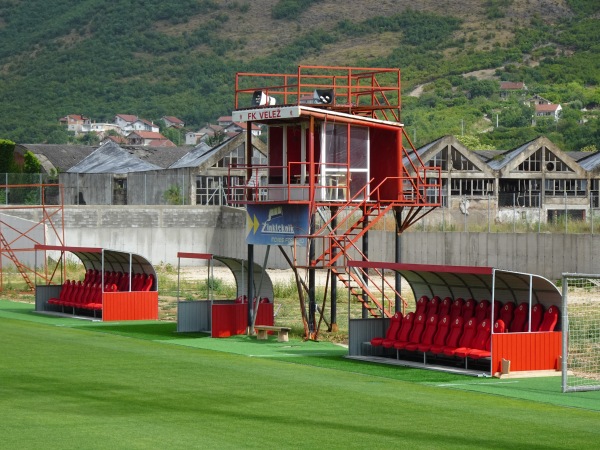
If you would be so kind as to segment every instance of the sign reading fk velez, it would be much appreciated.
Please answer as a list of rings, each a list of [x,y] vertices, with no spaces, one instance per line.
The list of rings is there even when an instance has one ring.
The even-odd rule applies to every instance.
[[[309,220],[308,205],[292,205],[286,204],[272,205],[247,205],[247,234],[246,241],[248,244],[265,245],[282,245],[289,246],[294,245],[294,237],[307,235],[309,231]],[[296,245],[306,246],[306,238],[301,238],[296,240]]]

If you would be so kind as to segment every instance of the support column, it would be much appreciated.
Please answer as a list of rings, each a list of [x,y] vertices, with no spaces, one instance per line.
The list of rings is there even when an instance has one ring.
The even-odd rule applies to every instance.
[[[309,330],[309,338],[312,339],[316,330],[316,325],[315,314],[316,310],[315,287],[315,271],[314,262],[315,256],[314,239],[309,239],[309,244],[308,279],[309,312],[308,322]],[[311,218],[310,231],[310,235],[313,236],[315,231],[315,215],[313,214]]]
[[[401,209],[394,208],[394,213],[396,225],[395,242],[395,263],[401,263],[402,259],[401,254],[401,239],[402,235],[400,230],[401,230],[402,213]],[[395,312],[402,312],[402,300],[400,296],[401,292],[401,281],[402,277],[398,271],[395,271],[395,290],[398,294],[395,294]]]
[[[332,274],[330,282],[330,293],[331,315],[331,323],[329,331],[334,332],[338,332],[337,317],[337,275],[335,271],[335,266],[337,265],[337,261],[332,262]],[[337,207],[331,207],[331,226],[334,231],[337,226],[337,217],[335,217],[337,213],[338,209]],[[333,245],[331,253],[331,258],[334,259],[338,253],[338,247]]]
[[[363,261],[368,261],[369,245],[368,238],[369,232],[367,231],[362,237],[362,245]],[[369,298],[367,294],[363,291],[362,295],[363,299],[362,318],[365,319],[369,317],[369,313],[365,305],[369,303]],[[364,230],[368,225],[368,216],[363,214],[363,222],[362,226]],[[368,287],[368,273],[363,273],[363,281],[364,285]],[[369,269],[365,269],[364,268],[365,272]]]
[[[253,309],[254,287],[253,267],[254,261],[254,244],[248,244],[248,253],[247,276],[248,283],[247,290],[247,295],[248,299],[247,308],[247,320],[248,326],[247,333],[249,334],[252,321]]]

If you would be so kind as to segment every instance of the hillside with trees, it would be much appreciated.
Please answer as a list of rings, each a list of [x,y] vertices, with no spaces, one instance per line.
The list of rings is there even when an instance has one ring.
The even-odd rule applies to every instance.
[[[600,148],[600,3],[583,0],[466,0],[458,2],[433,0],[365,1],[337,2],[333,0],[54,0],[50,6],[46,0],[0,0],[0,138],[23,143],[65,143],[69,137],[57,120],[68,114],[81,114],[99,121],[110,121],[118,113],[134,114],[154,120],[168,114],[182,118],[192,130],[232,111],[235,72],[293,72],[298,64],[401,68],[403,88],[402,120],[417,146],[449,133],[460,136],[476,148],[508,149],[544,134],[564,150],[596,150]],[[528,87],[527,95],[538,95],[563,107],[561,120],[536,120],[532,126],[532,110],[518,98],[500,100],[499,81],[520,81]]]

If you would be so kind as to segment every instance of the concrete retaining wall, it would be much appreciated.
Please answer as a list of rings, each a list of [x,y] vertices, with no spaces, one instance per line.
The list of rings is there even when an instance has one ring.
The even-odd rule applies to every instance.
[[[162,263],[177,264],[177,252],[181,251],[213,254],[245,259],[247,253],[245,221],[245,210],[227,207],[195,206],[70,206],[64,208],[65,243],[71,246],[94,246],[140,254],[156,264]],[[563,272],[600,273],[600,235],[576,234],[442,232],[409,231],[402,235],[402,262],[411,263],[486,266],[538,274],[553,280],[559,279]],[[394,262],[395,233],[375,230],[369,233],[369,260]],[[271,248],[268,267],[284,269],[289,267],[277,248]],[[26,219],[37,220],[38,211],[16,210],[14,214]],[[262,265],[266,246],[255,246],[255,262]],[[198,265],[198,261],[183,259],[180,263]]]

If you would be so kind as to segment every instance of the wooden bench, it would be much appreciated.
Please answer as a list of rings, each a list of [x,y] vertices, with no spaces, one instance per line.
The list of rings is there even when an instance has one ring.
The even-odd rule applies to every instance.
[[[288,342],[288,333],[292,329],[288,327],[270,326],[262,325],[258,325],[254,327],[254,328],[257,333],[257,340],[264,340],[268,339],[268,331],[278,332],[277,342]]]

